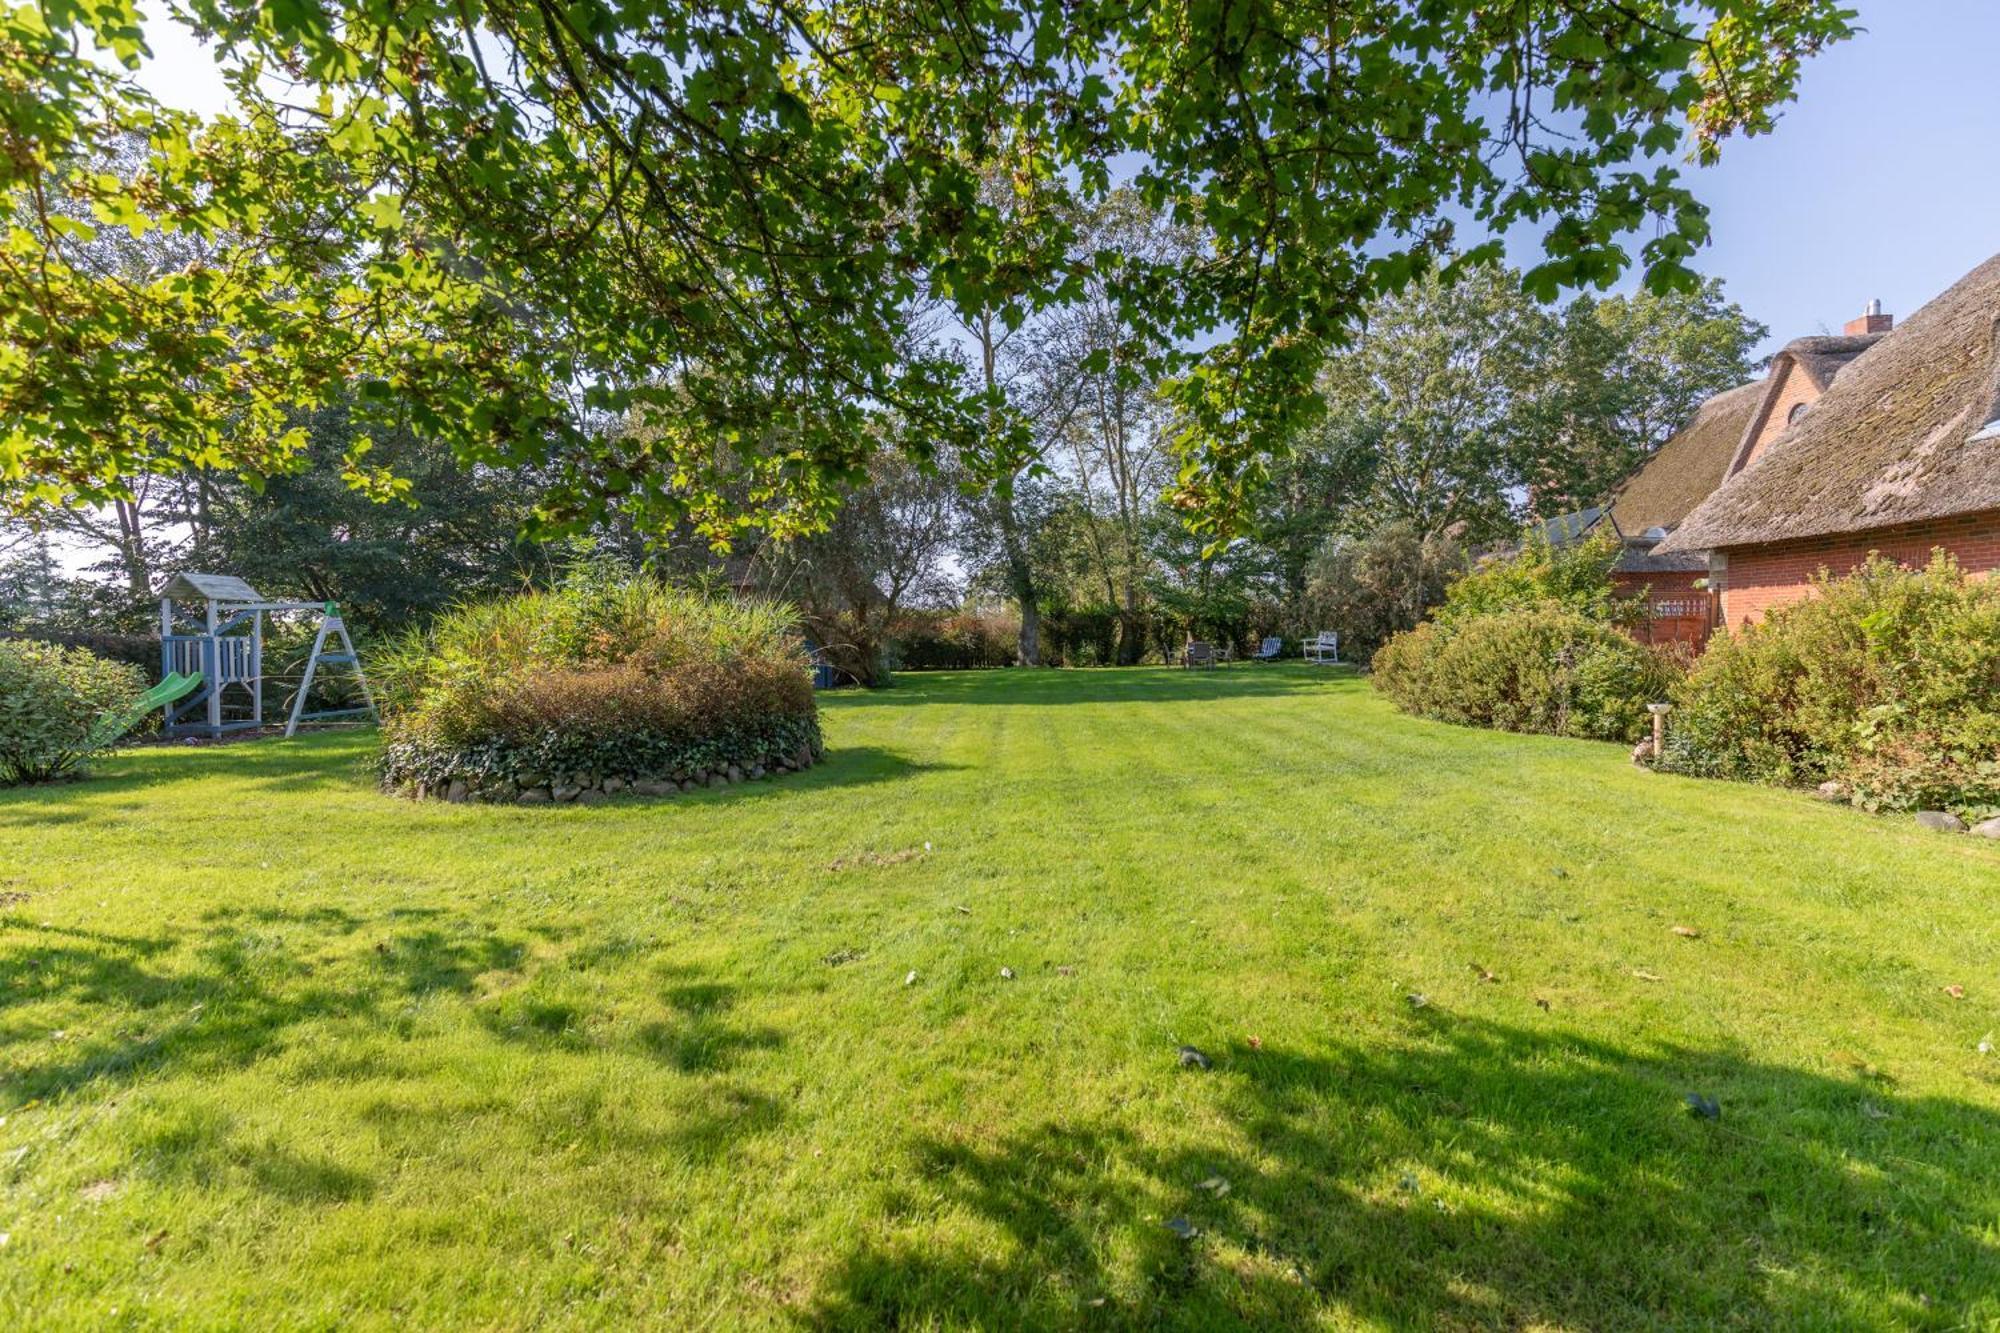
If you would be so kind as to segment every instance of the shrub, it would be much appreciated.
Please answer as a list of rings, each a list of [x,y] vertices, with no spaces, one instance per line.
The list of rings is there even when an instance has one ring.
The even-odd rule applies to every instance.
[[[384,782],[429,792],[463,781],[470,794],[511,795],[515,790],[583,784],[576,779],[689,780],[730,767],[792,767],[822,752],[809,667],[786,610],[768,603],[713,601],[654,582],[587,568],[553,591],[460,608],[394,645],[371,664],[384,716]]]
[[[1541,533],[1533,533],[1517,553],[1503,557],[1489,557],[1450,585],[1436,619],[1450,622],[1503,610],[1553,604],[1598,620],[1624,620],[1632,608],[1616,597],[1611,572],[1623,549],[1615,534],[1607,531],[1562,547],[1553,547]]]
[[[977,669],[1011,667],[1018,657],[1019,617],[1010,612],[968,610],[956,612],[916,612],[905,615],[894,632],[891,659],[896,670]]]
[[[1609,740],[1635,740],[1649,723],[1646,704],[1664,699],[1684,668],[1684,658],[1672,651],[1641,645],[1613,625],[1562,606],[1545,603],[1427,624],[1393,638],[1373,657],[1374,684],[1404,711],[1442,721],[1514,731]]]
[[[95,752],[91,730],[106,713],[132,708],[146,688],[143,673],[132,664],[109,661],[81,648],[68,648],[25,640],[0,640],[0,786],[80,776],[84,765]]]
[[[1950,808],[1977,818],[2000,808],[2000,584],[1969,578],[1941,551],[1925,569],[1912,571],[1878,556],[1844,579],[1819,578],[1814,598],[1775,610],[1763,624],[1716,640],[1678,691],[1663,766],[1691,774],[1793,784],[1837,780],[1850,790],[1856,803],[1871,809]]]

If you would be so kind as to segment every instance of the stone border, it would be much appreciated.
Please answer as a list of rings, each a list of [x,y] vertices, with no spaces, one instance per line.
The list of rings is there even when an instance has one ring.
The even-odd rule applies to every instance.
[[[557,775],[544,782],[522,786],[507,778],[481,784],[456,777],[440,790],[418,782],[391,790],[415,800],[436,799],[452,803],[477,803],[535,805],[567,804],[590,805],[604,802],[614,796],[663,797],[704,788],[720,788],[746,782],[760,781],[789,772],[802,772],[821,760],[810,747],[802,745],[798,751],[769,767],[760,763],[745,767],[735,762],[706,772],[660,776],[576,773]]]

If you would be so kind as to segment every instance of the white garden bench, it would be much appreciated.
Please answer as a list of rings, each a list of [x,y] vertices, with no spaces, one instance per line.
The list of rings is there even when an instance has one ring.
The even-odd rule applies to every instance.
[[[1336,631],[1320,631],[1316,637],[1305,640],[1303,644],[1303,655],[1306,661],[1323,664],[1339,663],[1339,637]]]

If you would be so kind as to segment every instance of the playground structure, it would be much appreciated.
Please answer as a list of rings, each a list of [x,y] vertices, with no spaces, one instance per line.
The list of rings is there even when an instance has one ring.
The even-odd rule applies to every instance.
[[[244,581],[233,576],[182,572],[172,576],[159,593],[163,683],[147,697],[150,705],[163,708],[163,733],[169,737],[202,736],[211,738],[264,727],[263,660],[266,615],[272,613],[317,613],[320,618],[303,676],[290,704],[284,735],[293,736],[302,722],[376,713],[357,655],[335,602],[270,602]],[[306,712],[307,696],[322,665],[351,666],[365,705]],[[248,716],[225,717],[225,693],[234,685],[248,693]],[[200,624],[187,627],[176,603],[201,603]],[[337,640],[337,650],[329,651],[329,640]]]

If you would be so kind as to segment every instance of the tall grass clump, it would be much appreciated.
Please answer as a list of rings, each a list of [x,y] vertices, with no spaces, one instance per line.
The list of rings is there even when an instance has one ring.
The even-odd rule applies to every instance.
[[[381,689],[384,782],[394,789],[455,799],[568,800],[631,788],[649,792],[806,766],[823,751],[810,675],[789,609],[769,602],[713,600],[645,578],[585,565],[553,590],[460,607],[391,645],[370,664]]]

